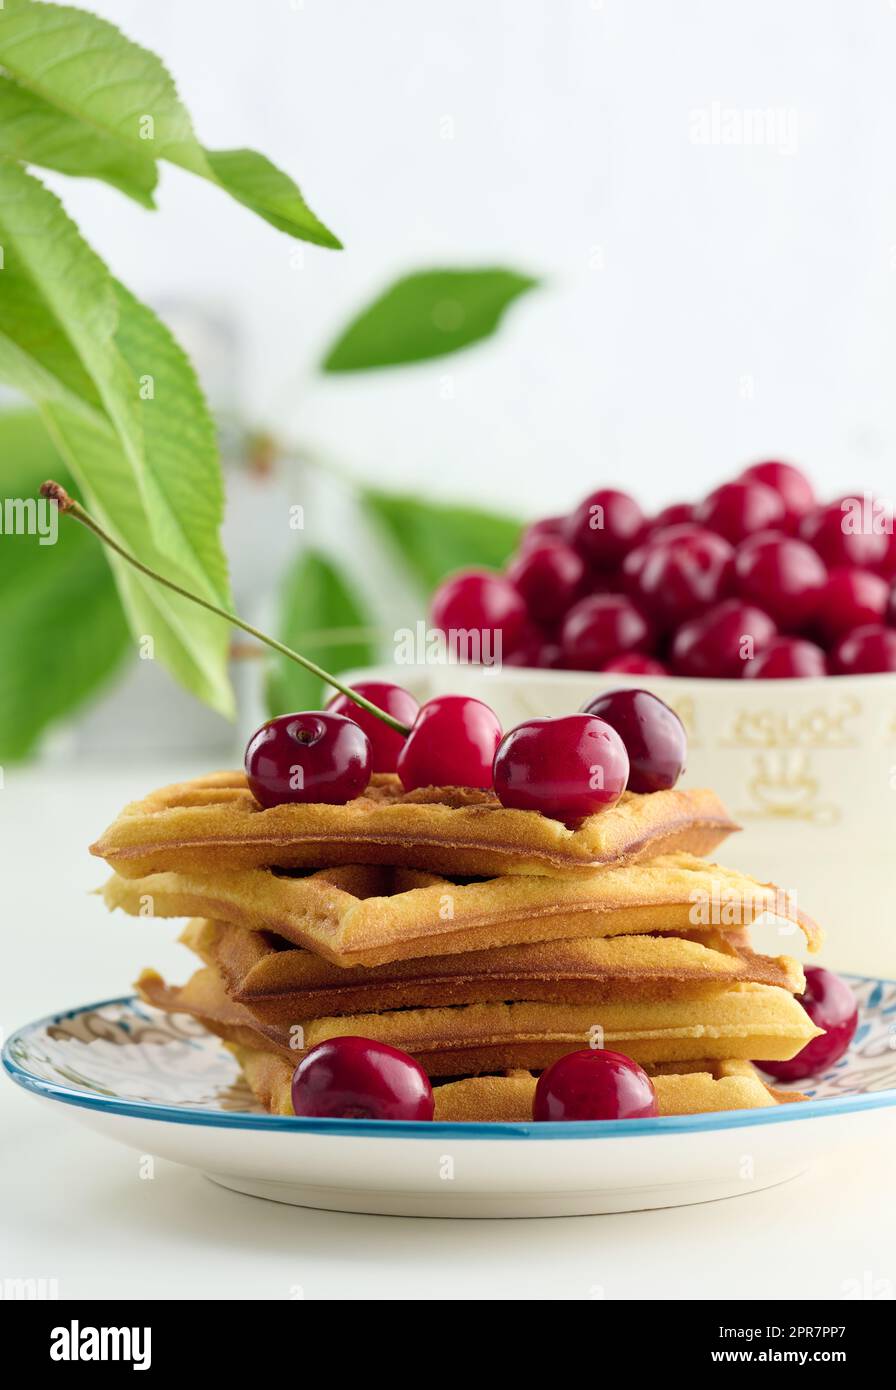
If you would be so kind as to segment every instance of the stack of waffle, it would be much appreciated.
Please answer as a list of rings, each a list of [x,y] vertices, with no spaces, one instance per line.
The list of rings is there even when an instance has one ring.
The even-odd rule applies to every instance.
[[[819,930],[774,888],[703,859],[735,828],[715,794],[701,789],[625,795],[616,806],[571,828],[538,813],[504,809],[491,793],[463,787],[404,793],[394,775],[375,775],[366,793],[346,805],[297,804],[260,808],[241,773],[220,773],[163,789],[127,807],[92,849],[115,870],[104,891],[107,905],[139,916],[190,917],[182,939],[203,963],[183,987],[171,987],[150,970],[137,983],[143,999],[165,1011],[190,1013],[232,1047],[256,1096],[275,1113],[291,1113],[290,1084],[294,1067],[311,1047],[337,1035],[363,1036],[394,1045],[416,1057],[433,1080],[437,1120],[529,1120],[537,1073],[568,1052],[595,1045],[629,1055],[654,1077],[661,1115],[770,1105],[792,1098],[763,1084],[750,1062],[791,1058],[818,1033],[796,999],[805,981],[796,959],[756,954],[750,947],[749,924],[771,908],[817,947]]]

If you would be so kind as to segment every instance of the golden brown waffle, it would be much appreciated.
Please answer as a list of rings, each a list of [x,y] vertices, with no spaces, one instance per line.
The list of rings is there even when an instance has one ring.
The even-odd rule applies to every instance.
[[[667,790],[645,795],[626,793],[615,806],[572,827],[538,813],[503,808],[492,792],[467,788],[426,788],[405,794],[395,774],[375,774],[366,793],[345,805],[292,804],[263,809],[254,799],[241,772],[221,772],[161,789],[128,806],[91,849],[123,876],[134,878],[161,871],[228,871],[266,866],[317,868],[348,864],[387,864],[465,875],[530,874],[563,875],[671,852],[709,853],[737,826],[711,790]]]
[[[677,1064],[678,1072],[653,1075],[660,1115],[677,1115],[763,1107],[806,1098],[799,1093],[778,1091],[762,1082],[748,1061],[697,1061],[691,1064]],[[434,1085],[435,1120],[457,1122],[525,1122],[531,1120],[536,1077],[529,1071],[519,1070],[503,1074],[471,1077]],[[294,1065],[277,1054],[236,1046],[232,1047],[254,1096],[273,1114],[292,1115],[291,1084]]]
[[[346,970],[271,935],[195,918],[180,939],[220,972],[229,995],[249,1007],[257,1019],[286,1026],[298,1019],[405,1008],[525,999],[561,1003],[596,1003],[627,998],[648,999],[687,997],[718,989],[720,983],[754,981],[801,993],[805,983],[801,966],[790,957],[771,958],[751,952],[746,932],[728,935],[710,931],[691,938],[640,936],[551,941],[403,961],[384,966]]]
[[[228,922],[254,930],[267,930],[342,967],[381,965],[399,960],[552,939],[650,933],[689,933],[704,925],[746,926],[770,906],[800,928],[814,951],[822,939],[820,929],[775,887],[684,852],[637,864],[607,867],[586,877],[509,876],[464,884],[430,873],[377,866],[345,866],[293,878],[263,868],[157,873],[141,879],[113,877],[104,888],[105,903],[136,915],[199,916]]]
[[[213,967],[203,967],[181,989],[168,987],[154,971],[144,971],[136,985],[143,999],[167,1011],[191,1013],[226,1041],[277,1052],[296,1061],[310,1048],[328,1038],[343,1035],[364,1036],[390,1044],[416,1057],[431,1076],[468,1075],[516,1069],[541,1070],[568,1052],[595,1043],[645,1062],[690,1061],[698,1058],[787,1060],[820,1033],[797,1002],[784,989],[758,984],[737,984],[689,999],[616,1001],[599,1004],[554,1004],[528,1001],[398,1010],[296,1021],[291,1027],[266,1023],[228,995],[221,977]]]

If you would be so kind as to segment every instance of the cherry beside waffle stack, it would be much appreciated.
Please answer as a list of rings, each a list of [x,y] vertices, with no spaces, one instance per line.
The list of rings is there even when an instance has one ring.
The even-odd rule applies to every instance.
[[[653,1078],[660,1115],[771,1105],[799,1097],[764,1085],[750,1063],[791,1058],[820,1033],[795,998],[805,986],[802,968],[793,957],[756,954],[748,932],[753,919],[771,909],[817,949],[821,933],[778,889],[703,859],[736,827],[712,791],[626,792],[615,805],[572,824],[502,805],[493,791],[451,787],[404,791],[395,774],[375,774],[365,792],[340,806],[310,802],[261,807],[242,773],[219,773],[162,789],[127,807],[92,848],[115,872],[103,891],[108,905],[142,917],[189,917],[181,939],[203,962],[184,986],[172,988],[151,970],[137,984],[144,1001],[166,1011],[190,1013],[232,1047],[257,1098],[275,1113],[292,1113],[292,1071],[312,1047],[337,1036],[363,1037],[402,1049],[420,1063],[433,1082],[436,1120],[530,1120],[537,1075],[572,1051],[600,1047],[632,1057]]]

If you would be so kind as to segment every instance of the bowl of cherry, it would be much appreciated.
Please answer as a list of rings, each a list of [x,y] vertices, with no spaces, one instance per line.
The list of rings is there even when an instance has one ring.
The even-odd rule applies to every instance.
[[[570,513],[530,523],[502,573],[473,568],[447,577],[431,596],[430,629],[441,635],[441,659],[350,673],[352,678],[396,681],[422,701],[446,695],[475,697],[495,711],[504,729],[582,709],[597,695],[626,687],[646,688],[674,709],[688,733],[687,783],[714,787],[744,829],[723,847],[724,860],[798,892],[807,910],[821,917],[828,932],[827,956],[837,965],[871,974],[896,975],[896,944],[889,917],[890,846],[896,826],[896,538],[890,505],[863,492],[821,501],[804,472],[782,461],[753,464],[697,502],[675,503],[650,517],[630,494],[608,486],[590,493]]]

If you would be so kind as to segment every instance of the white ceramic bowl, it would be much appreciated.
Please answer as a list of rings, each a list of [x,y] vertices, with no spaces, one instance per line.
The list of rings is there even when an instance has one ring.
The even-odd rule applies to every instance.
[[[627,684],[651,689],[677,711],[689,732],[689,763],[683,784],[712,786],[744,829],[721,846],[715,857],[785,889],[826,929],[824,962],[836,968],[891,977],[896,975],[896,923],[892,898],[896,869],[896,676],[882,675],[800,680],[742,681],[626,676],[616,674],[432,664],[424,666],[398,665],[352,672],[350,676],[394,680],[422,698],[449,691],[477,696],[493,706],[507,729],[529,717],[573,712],[598,691]],[[792,936],[783,950],[798,954]]]

